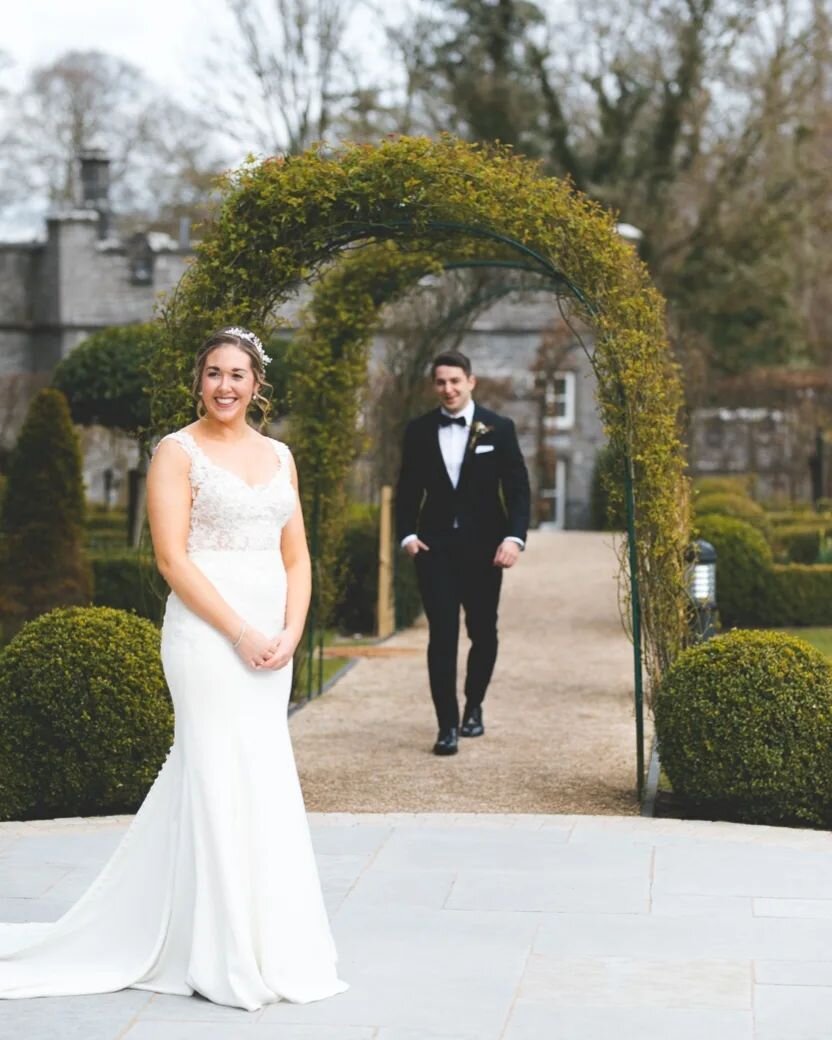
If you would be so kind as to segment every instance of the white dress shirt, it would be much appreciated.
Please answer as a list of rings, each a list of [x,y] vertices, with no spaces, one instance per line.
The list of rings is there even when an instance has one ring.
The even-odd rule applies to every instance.
[[[471,399],[465,409],[453,416],[444,409],[440,409],[441,413],[456,418],[462,417],[465,421],[465,427],[455,423],[445,426],[440,426],[438,430],[439,446],[452,487],[457,487],[468,441],[475,408],[475,403]]]
[[[471,399],[465,409],[454,415],[442,408],[441,413],[455,418],[462,417],[465,421],[465,426],[455,423],[438,427],[439,448],[452,486],[457,488],[468,442],[475,409],[475,402]],[[409,534],[403,538],[400,544],[402,548],[416,538],[417,534]],[[506,536],[506,540],[514,541],[523,549],[526,543],[514,536]]]

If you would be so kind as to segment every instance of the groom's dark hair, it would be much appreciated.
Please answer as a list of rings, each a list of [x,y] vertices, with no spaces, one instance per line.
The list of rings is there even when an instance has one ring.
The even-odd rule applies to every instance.
[[[465,355],[458,351],[447,351],[441,353],[434,358],[431,364],[431,377],[434,378],[438,367],[442,366],[459,367],[464,371],[467,377],[471,377],[472,369],[470,359]]]

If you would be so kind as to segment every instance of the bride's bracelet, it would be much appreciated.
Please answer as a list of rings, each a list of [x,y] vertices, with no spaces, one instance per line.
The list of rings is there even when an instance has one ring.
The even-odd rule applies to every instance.
[[[244,621],[241,627],[240,632],[236,640],[232,644],[232,648],[237,648],[239,645],[247,629],[247,625]]]

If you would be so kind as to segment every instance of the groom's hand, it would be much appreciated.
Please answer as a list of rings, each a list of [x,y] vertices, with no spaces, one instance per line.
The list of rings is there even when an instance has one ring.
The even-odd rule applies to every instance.
[[[493,562],[495,566],[506,568],[513,566],[518,560],[521,550],[519,544],[515,541],[507,539],[498,546]]]
[[[429,547],[417,537],[407,542],[404,547],[405,551],[411,556],[415,556],[421,551],[429,551]]]

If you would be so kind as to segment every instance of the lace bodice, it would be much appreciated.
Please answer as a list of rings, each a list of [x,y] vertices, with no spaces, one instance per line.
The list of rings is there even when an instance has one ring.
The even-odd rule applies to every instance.
[[[212,461],[187,431],[181,430],[168,435],[162,440],[174,440],[188,455],[191,461],[189,476],[192,492],[192,503],[187,551],[222,550],[238,551],[279,549],[281,531],[296,507],[296,492],[290,480],[289,449],[282,442],[270,440],[279,460],[279,470],[268,482],[253,486],[228,469]]]

